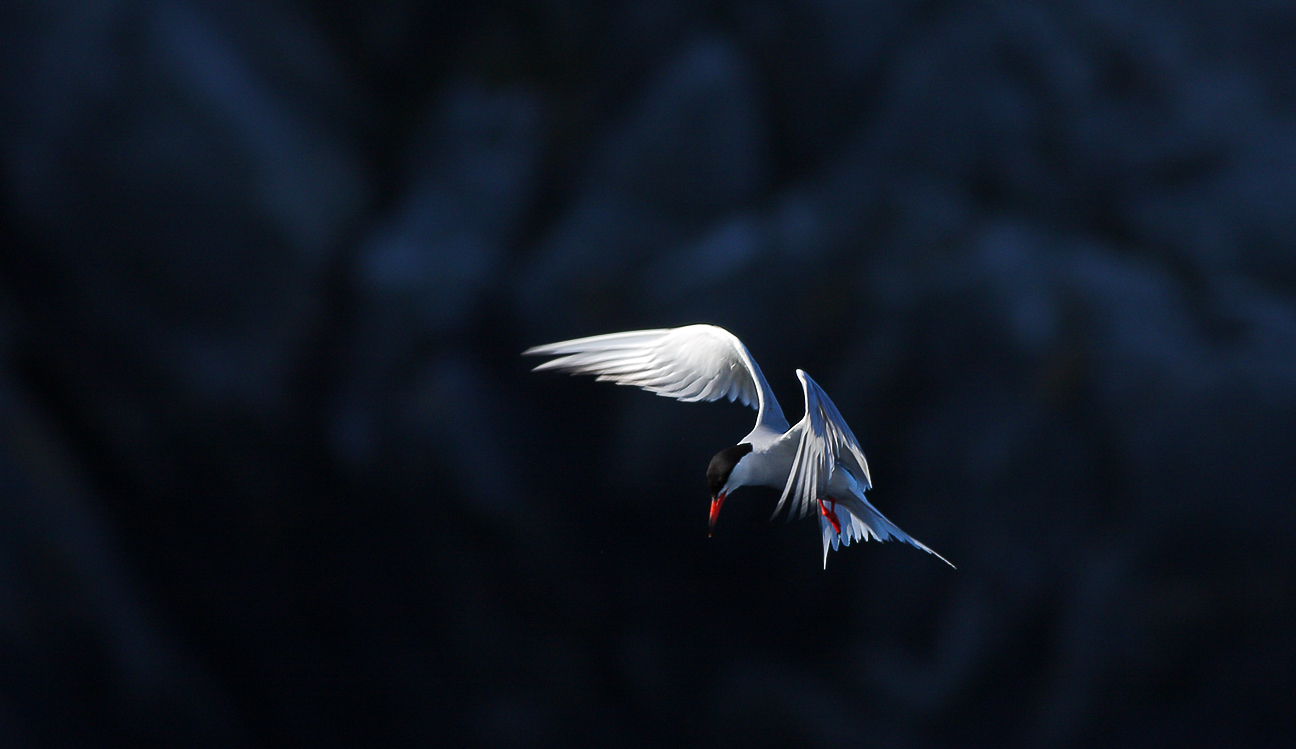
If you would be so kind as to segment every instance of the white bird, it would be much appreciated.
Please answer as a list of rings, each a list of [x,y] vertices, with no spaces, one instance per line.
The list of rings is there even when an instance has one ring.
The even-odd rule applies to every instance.
[[[852,432],[825,392],[802,369],[795,370],[805,394],[806,412],[801,421],[790,427],[759,368],[740,339],[721,327],[701,324],[675,328],[620,332],[531,347],[523,355],[558,356],[533,369],[597,375],[597,380],[637,386],[657,394],[688,402],[726,398],[758,409],[755,428],[738,443],[715,454],[706,472],[712,498],[708,531],[712,531],[723,503],[731,492],[742,486],[765,486],[783,490],[772,519],[787,506],[789,519],[805,516],[812,507],[818,507],[826,565],[829,548],[871,537],[879,541],[899,540],[949,561],[896,527],[867,501],[863,493],[872,487],[866,460]]]

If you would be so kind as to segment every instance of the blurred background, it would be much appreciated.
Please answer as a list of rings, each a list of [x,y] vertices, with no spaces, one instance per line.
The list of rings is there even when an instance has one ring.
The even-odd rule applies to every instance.
[[[1296,7],[1284,2],[1016,1],[488,2],[455,6],[399,0],[54,0],[5,3],[0,22],[0,746],[875,746],[879,747],[1280,746],[1296,739],[1296,512]],[[750,488],[730,501],[709,540],[704,472],[710,457],[748,431],[755,413],[731,404],[684,404],[582,378],[530,373],[523,348],[564,338],[696,322],[723,324],[746,342],[794,422],[804,405],[793,369],[809,370],[846,415],[872,464],[874,505],[959,568],[900,544],[851,546],[822,564],[817,523],[768,523],[778,493]]]

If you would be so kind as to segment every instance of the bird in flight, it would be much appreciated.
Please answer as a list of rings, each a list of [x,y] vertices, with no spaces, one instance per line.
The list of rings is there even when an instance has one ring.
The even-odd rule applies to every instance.
[[[821,527],[825,569],[829,550],[871,537],[878,541],[899,540],[947,560],[894,525],[869,503],[863,494],[872,487],[865,456],[850,429],[825,392],[802,369],[796,371],[805,395],[805,416],[790,427],[753,357],[735,335],[717,326],[701,324],[682,327],[613,333],[531,347],[523,355],[556,356],[533,369],[595,375],[597,380],[636,386],[654,393],[688,402],[728,399],[758,409],[755,428],[735,445],[722,450],[712,458],[705,477],[712,497],[709,520],[709,536],[727,497],[741,486],[766,486],[783,490],[772,519],[786,508],[789,521],[817,510]]]

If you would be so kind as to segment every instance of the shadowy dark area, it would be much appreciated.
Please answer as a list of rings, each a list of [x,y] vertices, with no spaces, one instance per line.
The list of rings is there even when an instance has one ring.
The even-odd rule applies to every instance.
[[[1296,6],[1274,2],[569,2],[442,4],[294,0],[52,0],[0,8],[0,746],[67,747],[491,746],[1278,747],[1296,741],[1296,129]],[[794,368],[810,371],[850,422],[872,465],[874,505],[959,568],[900,544],[853,546],[822,563],[816,523],[767,523],[776,493],[749,489],[731,499],[709,540],[704,472],[711,456],[747,432],[755,413],[731,404],[684,404],[584,379],[530,372],[523,348],[564,338],[697,322],[725,325],[747,343],[794,422],[803,410]]]

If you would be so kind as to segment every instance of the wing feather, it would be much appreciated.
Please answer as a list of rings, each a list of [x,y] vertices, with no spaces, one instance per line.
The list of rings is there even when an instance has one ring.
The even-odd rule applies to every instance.
[[[853,434],[825,392],[802,370],[797,369],[797,375],[803,386],[806,404],[806,413],[801,422],[789,432],[788,438],[795,436],[798,442],[788,479],[774,515],[788,507],[788,519],[804,517],[819,498],[827,496],[828,484],[839,465],[849,471],[863,491],[871,487],[867,462]]]
[[[595,375],[597,380],[638,387],[665,396],[688,402],[725,398],[758,409],[758,422],[780,431],[786,430],[787,424],[759,368],[739,339],[724,329],[709,325],[693,325],[678,328],[631,331],[570,340],[529,348],[523,355],[558,356],[535,367],[536,371],[552,370]]]

